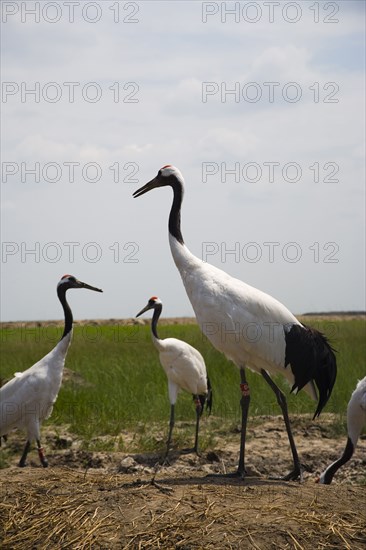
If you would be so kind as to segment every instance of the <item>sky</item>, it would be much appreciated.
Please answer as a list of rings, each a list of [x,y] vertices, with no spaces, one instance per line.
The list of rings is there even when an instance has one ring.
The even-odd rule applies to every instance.
[[[105,1],[93,2],[2,2],[1,243],[1,321],[61,319],[63,314],[56,295],[56,284],[66,272],[104,290],[104,294],[70,291],[68,297],[75,319],[133,318],[153,294],[163,299],[165,317],[194,315],[169,249],[167,222],[172,199],[171,189],[163,187],[134,200],[131,193],[154,177],[162,165],[173,164],[181,170],[186,183],[182,214],[182,234],[191,253],[277,298],[294,313],[365,309],[365,182],[364,146],[365,46],[363,1],[295,2]]]

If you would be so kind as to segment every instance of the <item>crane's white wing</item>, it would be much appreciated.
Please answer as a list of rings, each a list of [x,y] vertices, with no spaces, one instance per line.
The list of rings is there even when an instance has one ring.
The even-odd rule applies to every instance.
[[[17,375],[0,388],[0,435],[6,434],[13,427],[28,428],[33,424],[48,417],[51,413],[53,405],[56,400],[62,381],[62,372],[69,343],[71,339],[71,335],[61,340],[53,350],[27,370]]]
[[[159,353],[161,363],[167,375],[168,379],[176,384],[182,389],[193,394],[202,394],[207,392],[207,378],[206,369],[203,357],[196,349],[185,342],[174,338],[168,338],[160,341],[161,347]]]
[[[285,357],[285,344],[284,325],[300,323],[293,314],[281,303],[269,295],[241,281],[230,276],[218,268],[201,262],[194,272],[188,271],[183,278],[184,283],[201,328],[216,348],[223,352],[238,365],[244,364],[256,370],[263,368],[283,368]],[[252,356],[255,360],[251,361]]]
[[[285,328],[295,325],[302,326],[293,314],[281,303],[271,296],[229,275],[225,272],[196,258],[185,245],[181,245],[170,235],[170,244],[174,260],[180,272],[186,291],[196,315],[197,320],[203,333],[207,336],[215,348],[222,352],[238,366],[245,366],[259,373],[263,369],[272,374],[281,373],[293,387],[294,375],[291,368],[285,368],[286,350]],[[313,399],[317,399],[317,394],[312,380],[304,387]]]

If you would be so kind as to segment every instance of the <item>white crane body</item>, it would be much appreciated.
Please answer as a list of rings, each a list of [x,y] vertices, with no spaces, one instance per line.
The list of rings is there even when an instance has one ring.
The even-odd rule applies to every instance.
[[[197,350],[187,343],[175,338],[168,338],[161,340],[153,337],[153,342],[159,353],[160,362],[166,374],[169,381],[169,395],[171,403],[175,403],[179,389],[185,390],[189,393],[196,395],[207,393],[207,375],[204,360],[201,354]]]
[[[366,376],[362,380],[358,381],[357,385],[349,401],[347,409],[347,428],[348,434],[355,448],[357,444],[361,431],[366,424]]]
[[[26,458],[33,440],[37,442],[38,452],[41,463],[45,468],[49,465],[40,442],[40,429],[42,421],[48,418],[51,414],[61,386],[64,364],[72,336],[73,316],[69,305],[66,299],[66,291],[71,288],[83,288],[99,292],[103,291],[78,280],[71,275],[63,275],[57,286],[57,294],[64,311],[64,332],[59,342],[50,352],[26,371],[17,373],[13,378],[0,388],[0,438],[7,435],[9,431],[15,428],[25,429],[27,436],[26,444],[18,466],[24,467],[26,463]]]
[[[30,439],[35,440],[40,439],[40,426],[42,421],[50,417],[61,386],[66,355],[72,338],[72,330],[50,352],[26,371],[18,373],[1,388],[1,397],[0,436],[6,435],[13,428],[25,429]]]
[[[194,256],[185,245],[180,245],[173,236],[169,234],[169,239],[172,255],[181,277],[201,330],[216,349],[222,352],[239,368],[244,366],[258,373],[263,369],[272,374],[282,374],[293,387],[295,379],[291,368],[285,368],[286,343],[285,338],[285,327],[296,325],[303,326],[285,306],[273,297],[229,275],[221,269],[206,263]],[[314,384],[311,380],[304,388],[314,400],[318,399]]]
[[[203,411],[204,403],[211,411],[212,403],[212,392],[210,383],[208,378],[204,359],[199,351],[186,342],[175,338],[169,338],[163,339],[159,338],[157,331],[158,321],[162,311],[162,302],[158,297],[153,296],[145,307],[137,315],[137,317],[150,309],[154,310],[151,326],[151,334],[153,343],[159,353],[160,362],[166,374],[168,381],[168,388],[169,400],[171,405],[170,418],[170,425],[165,458],[168,456],[172,433],[175,421],[174,416],[175,406],[179,391],[184,390],[193,395],[196,409],[196,430],[194,450],[198,454],[198,441],[199,423],[200,417]]]

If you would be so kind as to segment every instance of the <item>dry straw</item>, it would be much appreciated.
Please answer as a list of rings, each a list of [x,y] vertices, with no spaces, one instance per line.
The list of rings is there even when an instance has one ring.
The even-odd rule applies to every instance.
[[[231,485],[202,478],[175,478],[167,476],[159,481],[164,487],[168,486],[173,490],[168,494],[152,485],[147,477],[139,483],[136,477],[125,475],[109,475],[104,472],[82,472],[62,467],[45,471],[39,468],[29,468],[23,476],[13,469],[7,471],[8,483],[4,480],[0,508],[0,533],[2,549],[70,549],[74,550],[102,548],[109,549],[222,549],[246,548],[265,550],[270,548],[304,550],[315,548],[325,550],[339,548],[358,550],[365,548],[366,541],[364,512],[361,506],[355,510],[349,509],[349,503],[363,498],[363,487],[343,488],[340,495],[336,486],[328,488],[307,484],[302,486],[261,480],[249,480],[244,484],[232,481]],[[327,504],[330,495],[339,503],[338,510]]]

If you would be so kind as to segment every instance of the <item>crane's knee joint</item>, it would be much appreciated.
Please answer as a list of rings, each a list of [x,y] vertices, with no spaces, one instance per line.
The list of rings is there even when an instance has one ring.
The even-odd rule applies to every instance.
[[[250,392],[248,383],[245,382],[240,384],[240,389],[243,397],[250,397]]]
[[[202,407],[200,403],[198,404],[196,404],[196,413],[200,415],[201,415],[202,411]]]

